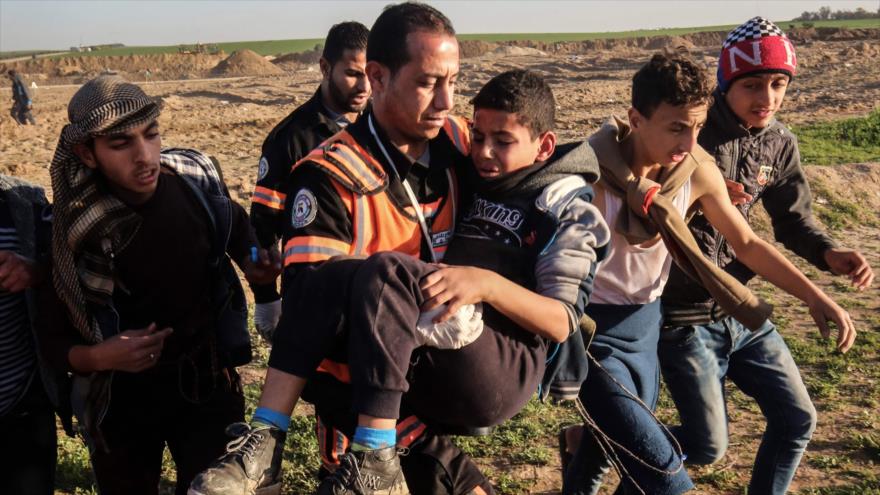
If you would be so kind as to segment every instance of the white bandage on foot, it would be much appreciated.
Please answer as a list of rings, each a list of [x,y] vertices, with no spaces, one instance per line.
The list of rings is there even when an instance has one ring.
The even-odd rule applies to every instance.
[[[483,331],[482,304],[470,305],[463,305],[450,319],[440,323],[434,323],[433,319],[448,308],[445,304],[430,311],[421,313],[416,329],[418,334],[423,338],[421,345],[442,349],[459,349],[475,341]]]

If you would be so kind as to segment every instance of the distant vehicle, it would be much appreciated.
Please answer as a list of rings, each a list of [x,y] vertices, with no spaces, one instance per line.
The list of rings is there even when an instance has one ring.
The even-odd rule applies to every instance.
[[[215,44],[204,44],[198,43],[194,45],[187,45],[183,44],[178,46],[178,53],[183,54],[216,54],[220,52],[220,48]]]

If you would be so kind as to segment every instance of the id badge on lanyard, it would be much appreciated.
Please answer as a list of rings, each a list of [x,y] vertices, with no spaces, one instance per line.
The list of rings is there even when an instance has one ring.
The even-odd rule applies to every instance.
[[[400,177],[395,164],[378,135],[375,129],[373,122],[372,115],[368,115],[368,126],[381,151],[391,167],[392,172],[397,179],[403,186],[411,205],[415,211],[423,237],[428,246],[432,262],[438,262],[430,229],[429,229],[420,204],[409,183]],[[452,202],[453,208],[453,213],[452,224],[450,232],[454,231],[456,216],[455,186],[449,168],[446,172],[449,188],[449,197]]]

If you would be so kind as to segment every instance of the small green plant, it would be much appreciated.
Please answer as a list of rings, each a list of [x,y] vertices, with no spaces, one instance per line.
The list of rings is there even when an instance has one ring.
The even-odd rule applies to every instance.
[[[807,164],[830,165],[846,163],[873,161],[880,161],[880,110],[874,110],[869,114],[862,117],[818,123],[793,128],[793,132],[797,135],[802,161]]]
[[[718,466],[708,466],[700,470],[694,479],[699,483],[709,485],[718,489],[732,489],[736,484],[737,476],[732,470]]]
[[[828,455],[819,455],[812,457],[810,457],[808,461],[810,465],[823,470],[837,469],[849,462],[849,460],[846,456]]]
[[[859,431],[851,435],[848,441],[849,446],[854,449],[863,449],[869,456],[873,458],[875,462],[880,461],[880,434],[873,432],[863,432]]]

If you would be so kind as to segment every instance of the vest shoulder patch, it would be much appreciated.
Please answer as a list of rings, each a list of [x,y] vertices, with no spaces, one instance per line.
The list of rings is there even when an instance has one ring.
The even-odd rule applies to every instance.
[[[313,222],[317,215],[317,203],[314,195],[308,188],[302,188],[297,193],[292,204],[291,215],[291,223],[294,228],[301,228],[305,227]]]
[[[269,165],[268,161],[265,156],[262,156],[259,162],[258,169],[258,181],[262,180],[267,176],[269,169]]]

